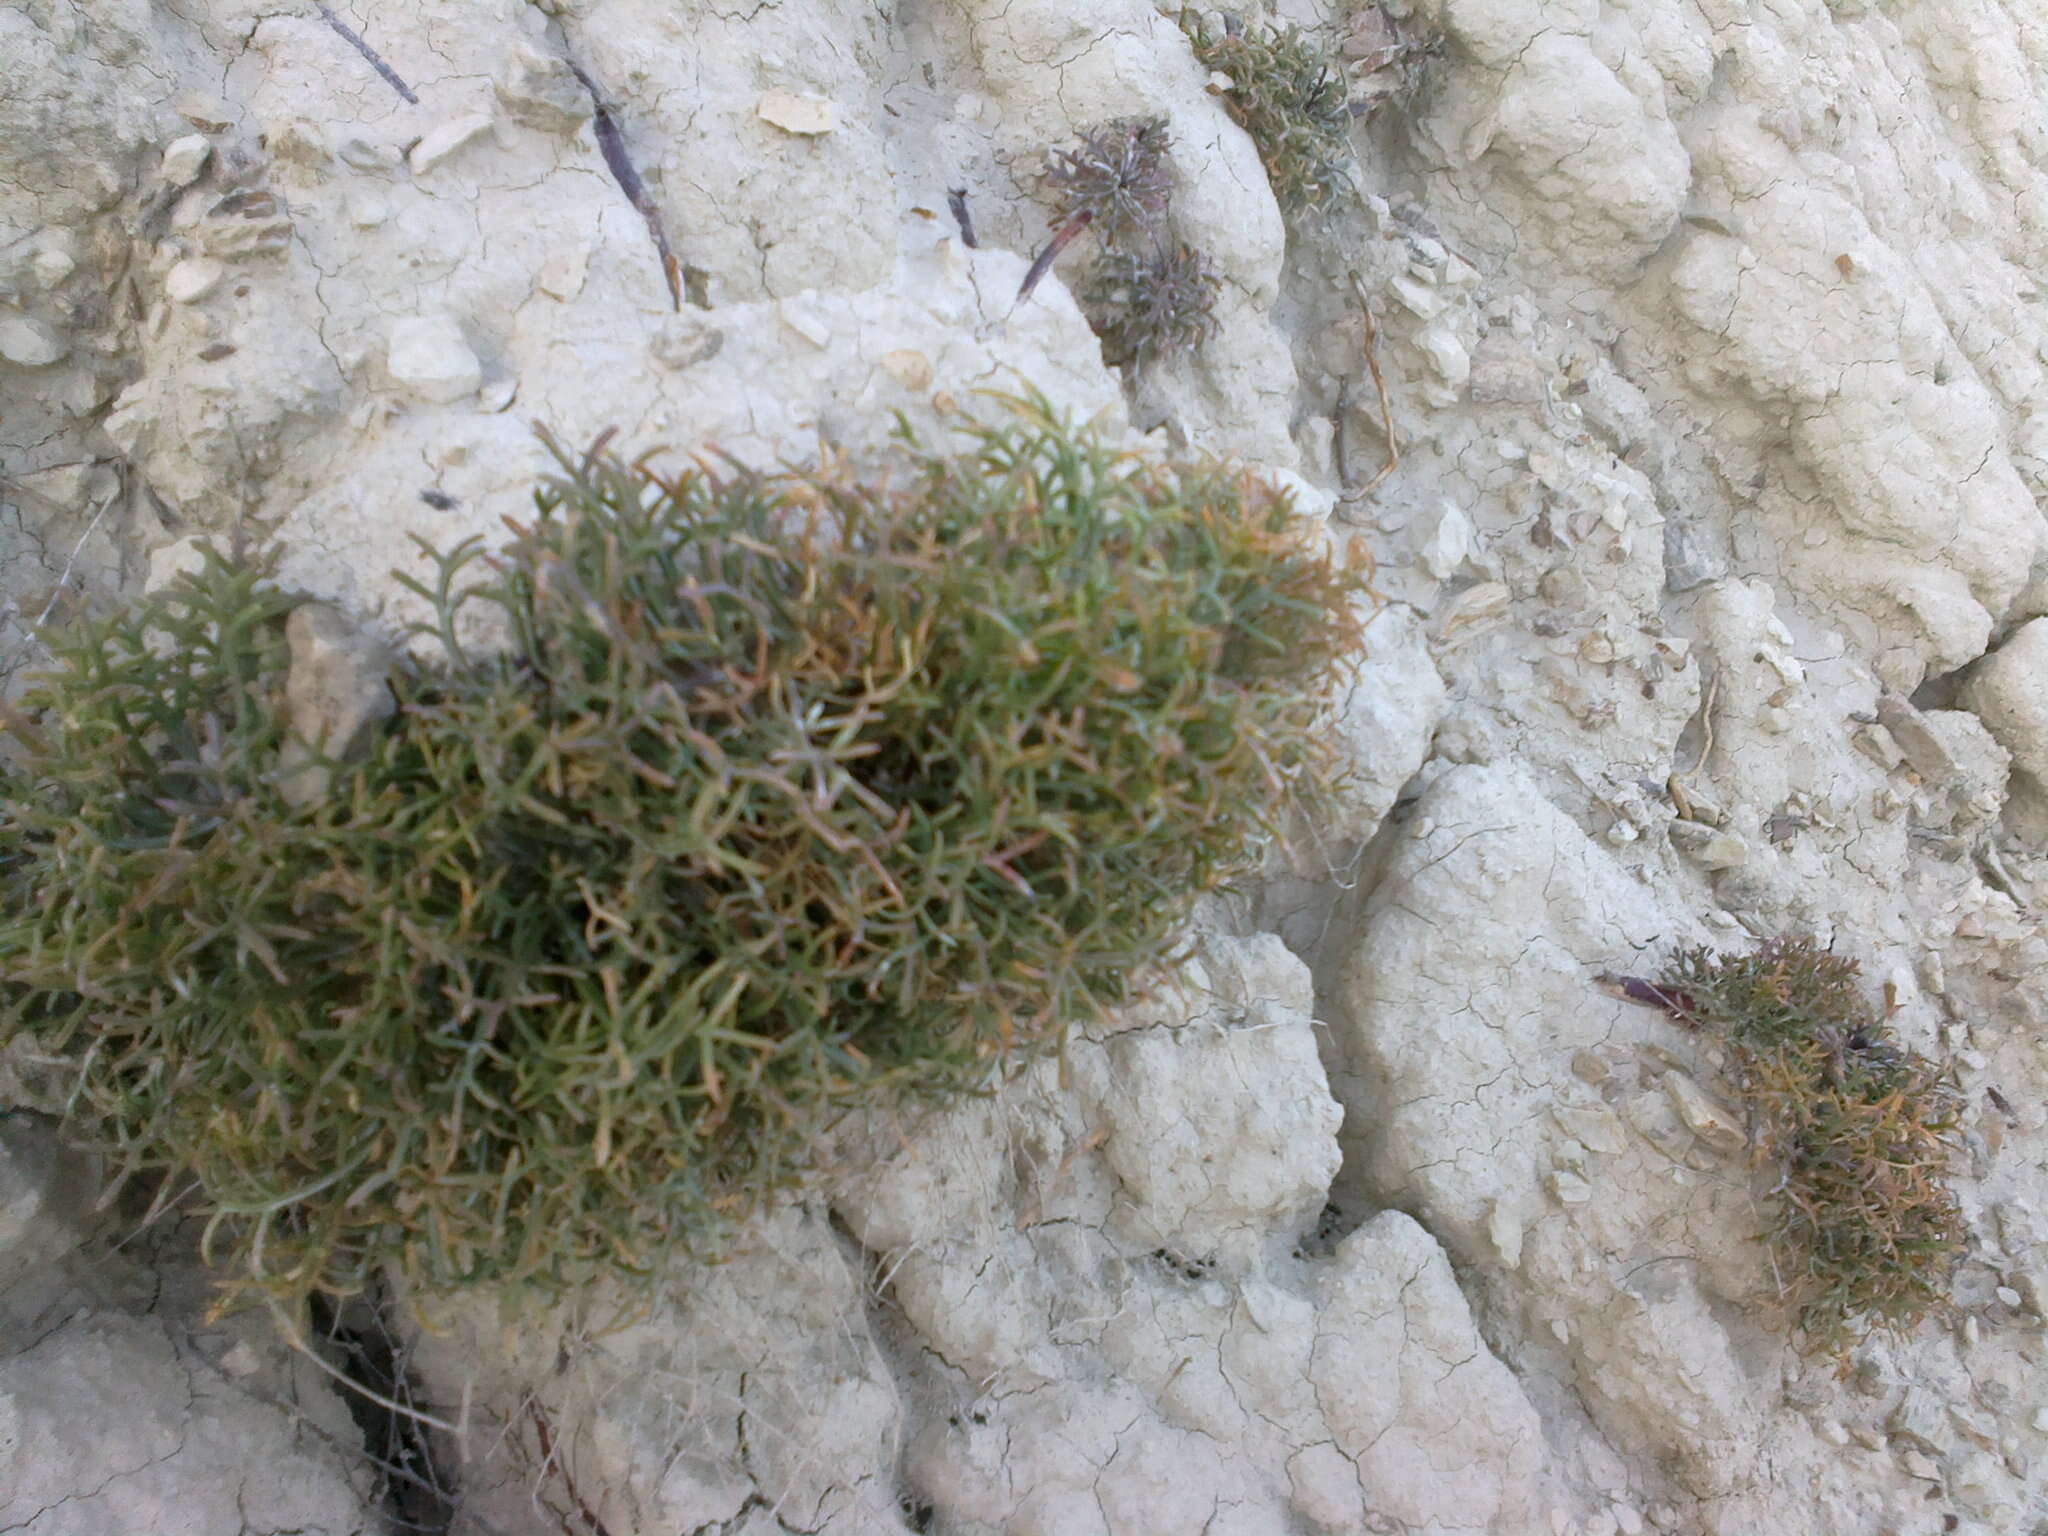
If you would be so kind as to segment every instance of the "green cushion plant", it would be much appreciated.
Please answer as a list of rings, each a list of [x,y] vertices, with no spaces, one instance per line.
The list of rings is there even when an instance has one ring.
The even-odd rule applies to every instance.
[[[1948,1307],[1948,1280],[1967,1238],[1959,1207],[1947,1180],[1962,1103],[1947,1069],[1890,1041],[1888,1028],[1856,987],[1857,965],[1803,937],[1771,940],[1749,954],[1684,953],[1650,995],[1681,1021],[1710,1033],[1725,1047],[1732,1084],[1749,1114],[1755,1159],[1770,1173],[1770,1219],[1764,1235],[1795,1323],[1815,1348],[1844,1352],[1865,1324],[1900,1331]]]
[[[1247,21],[1224,11],[1213,25],[1200,9],[1183,5],[1177,19],[1202,67],[1223,73],[1230,82],[1222,95],[1229,112],[1254,141],[1281,212],[1290,219],[1326,205],[1349,185],[1351,111],[1344,74],[1332,54],[1300,27],[1291,23]]]
[[[768,474],[702,461],[672,476],[593,450],[541,486],[534,518],[494,555],[473,539],[432,560],[419,659],[394,678],[398,712],[309,805],[279,793],[290,595],[223,557],[132,610],[58,640],[59,664],[12,716],[27,754],[0,782],[0,1039],[25,1032],[62,1071],[76,1118],[131,1169],[195,1177],[230,1294],[350,1293],[394,1259],[413,1284],[562,1283],[645,1266],[669,1243],[712,1254],[732,1224],[802,1175],[832,1117],[876,1094],[970,1091],[1094,1010],[1121,1003],[1170,948],[1195,896],[1243,865],[1293,792],[1324,782],[1330,764],[1310,735],[1319,672],[1354,646],[1366,572],[1307,541],[1285,497],[1221,464],[1169,465],[1118,452],[1030,400],[943,452],[908,439],[878,459]],[[472,655],[473,635],[496,631],[504,647]]]

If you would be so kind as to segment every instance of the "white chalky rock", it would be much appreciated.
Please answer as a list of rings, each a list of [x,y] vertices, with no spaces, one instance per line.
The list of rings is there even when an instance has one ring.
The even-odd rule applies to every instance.
[[[45,367],[60,361],[69,352],[69,343],[63,335],[40,319],[11,310],[0,310],[0,358],[23,367]]]
[[[1335,700],[1331,727],[1345,746],[1346,774],[1337,784],[1325,836],[1339,841],[1369,837],[1428,755],[1431,739],[1446,710],[1446,685],[1431,656],[1423,620],[1407,605],[1390,605],[1377,611],[1366,625],[1364,655]]]
[[[465,338],[460,324],[450,315],[440,314],[400,319],[391,328],[386,367],[393,381],[421,403],[452,404],[474,393],[481,383],[481,364]]]
[[[24,1114],[0,1116],[0,1302],[6,1298],[8,1289],[33,1269],[63,1256],[77,1245],[93,1220],[92,1204],[99,1186],[95,1160],[66,1146],[59,1138],[55,1122]],[[0,1338],[6,1334],[4,1307],[0,1307]]]
[[[71,584],[111,591],[165,536],[274,528],[288,584],[351,611],[422,617],[388,573],[530,509],[538,419],[577,445],[616,425],[622,450],[724,448],[753,466],[878,443],[897,408],[929,435],[982,389],[1042,388],[1064,412],[1245,458],[1305,475],[1318,519],[1333,491],[1323,377],[1350,377],[1353,461],[1381,463],[1352,269],[1376,315],[1401,467],[1330,525],[1385,560],[1364,673],[1322,728],[1359,770],[1329,821],[1302,828],[1320,894],[1281,911],[1262,882],[1220,900],[1233,934],[1282,920],[1325,986],[1319,1025],[1287,980],[1269,1006],[1214,944],[1160,1000],[974,1100],[878,1127],[814,1234],[711,1275],[706,1291],[562,1373],[554,1335],[506,1344],[498,1317],[422,1372],[426,1397],[451,1411],[493,1349],[471,1423],[505,1460],[460,1468],[460,1525],[537,1536],[586,1497],[608,1527],[899,1536],[918,1523],[980,1536],[1256,1536],[1565,1529],[1797,1536],[1816,1531],[2023,1531],[2042,1505],[2034,1348],[2048,1261],[2010,1231],[1969,1326],[1883,1342],[1882,1398],[1843,1397],[1822,1370],[1793,1381],[1738,1118],[1687,1117],[1680,1080],[1723,1092],[1696,1032],[1593,986],[1601,969],[1647,975],[1679,945],[1814,928],[1865,960],[1869,991],[1902,959],[1943,975],[1988,1173],[1962,1180],[1965,1209],[2010,1217],[2043,1155],[2034,860],[1986,839],[2016,750],[2013,813],[2038,794],[2048,713],[2011,669],[2048,604],[2042,36],[2025,0],[1886,6],[1867,0],[1448,0],[1280,7],[1326,43],[1397,12],[1421,91],[1352,139],[1365,223],[1289,233],[1231,103],[1154,0],[966,0],[914,7],[626,0],[335,8],[424,98],[411,107],[313,9],[242,0],[0,6],[0,608],[48,589],[96,507],[60,471],[118,454],[128,492],[92,533]],[[50,1336],[21,1356],[0,1338],[0,1525],[68,1531],[355,1529],[347,1513],[221,1507],[225,1490],[258,1489],[278,1440],[244,1434],[193,1490],[158,1484],[167,1437],[122,1403],[56,1404],[96,1371]],[[1087,127],[1159,113],[1172,133],[1173,225],[1225,278],[1212,340],[1123,393],[1077,307],[1092,239],[1016,301],[1051,208],[1035,169]],[[1291,1240],[1329,1167],[1327,1092],[1347,1108],[1332,1221],[1410,1210],[1446,1250],[1485,1335],[1543,1413],[1542,1498],[1516,1499],[1512,1422],[1482,1446],[1457,1424],[1490,1373],[1427,1238],[1387,1217],[1339,1251]],[[1928,1508],[1885,1443],[1886,1412],[1909,1384],[1998,1423],[1932,1450],[1944,1502]],[[588,128],[592,97],[565,59],[590,69],[685,271],[679,316],[645,224]],[[230,260],[234,354],[154,284],[196,254]],[[382,372],[393,316],[459,316],[458,342],[411,387]],[[1907,720],[1873,697],[1973,663],[2005,636],[1964,705]],[[1672,767],[1710,842],[1743,863],[1707,874],[1657,829]],[[120,1383],[209,1444],[184,1388],[127,1358]],[[1413,563],[1448,502],[1471,526],[1432,554],[1463,592],[1440,596]],[[945,205],[963,187],[982,245],[968,250]],[[1902,1006],[1902,1033],[1934,1027],[1926,999]],[[1583,1178],[1591,1199],[1558,1201],[1551,1174]],[[554,1426],[551,1470],[528,1407]]]
[[[509,1326],[491,1296],[473,1293],[424,1304],[427,1329],[412,1341],[421,1377],[451,1401],[474,1401],[463,1446],[465,1505],[507,1531],[529,1533],[530,1464],[520,1449],[534,1407],[565,1430],[558,1443],[564,1470],[612,1531],[697,1530],[727,1522],[736,1531],[755,1502],[782,1509],[789,1528],[850,1533],[897,1533],[892,1475],[902,1405],[866,1322],[864,1281],[823,1222],[791,1211],[754,1223],[743,1246],[714,1267],[675,1261],[648,1289],[627,1296],[602,1287],[559,1309],[536,1308]],[[583,1317],[607,1316],[614,1326],[586,1330]]]
[[[762,121],[795,136],[816,136],[832,132],[837,127],[837,111],[835,103],[828,99],[778,89],[765,92],[757,101],[756,112]]]
[[[1677,926],[1612,855],[1556,809],[1521,768],[1472,765],[1446,770],[1416,802],[1390,849],[1341,983],[1340,1040],[1362,1104],[1372,1105],[1368,1171],[1381,1198],[1415,1212],[1464,1266],[1515,1275],[1522,1290],[1573,1312],[1566,1340],[1580,1389],[1609,1435],[1643,1454],[1674,1456],[1695,1486],[1720,1491],[1739,1479],[1757,1432],[1730,1341],[1699,1290],[1698,1270],[1657,1264],[1657,1200],[1686,1198],[1674,1187],[1624,1182],[1637,1152],[1600,1165],[1600,1186],[1552,1163],[1556,1145],[1548,1110],[1578,1087],[1573,1057],[1614,1043],[1622,1029],[1665,1027],[1655,1014],[1601,1001],[1593,978],[1659,945]],[[1695,1239],[1703,1249],[1752,1257],[1753,1214],[1738,1190],[1725,1222]],[[1692,1140],[1659,1095],[1632,1098],[1626,1118],[1642,1129],[1641,1106],[1661,1106],[1682,1156]],[[1651,1277],[1630,1291],[1609,1276],[1610,1250],[1648,1244],[1621,1272]]]
[[[1076,1061],[1080,1090],[1111,1129],[1103,1152],[1122,1185],[1116,1219],[1134,1242],[1204,1259],[1227,1254],[1244,1262],[1275,1228],[1296,1228],[1321,1208],[1340,1161],[1335,1136],[1343,1113],[1329,1093],[1309,1020],[1314,998],[1307,968],[1272,935],[1214,945],[1236,961],[1237,976],[1213,964],[1214,995],[1197,1000],[1192,1022],[1170,1029],[1134,1029],[1112,1036],[1105,1053]]]
[[[1431,576],[1439,580],[1447,580],[1458,572],[1474,549],[1475,530],[1468,513],[1453,503],[1445,502],[1441,507],[1436,521],[1420,552],[1421,564]]]
[[[286,627],[291,660],[285,689],[293,736],[280,753],[278,789],[293,804],[305,804],[326,792],[330,771],[322,759],[342,761],[361,749],[372,727],[397,709],[388,681],[395,661],[388,648],[329,604],[303,603],[291,612]]]
[[[178,303],[195,303],[214,290],[225,275],[226,267],[216,259],[201,256],[183,259],[173,265],[165,275],[164,290],[167,297]]]
[[[493,82],[494,92],[513,120],[533,129],[567,135],[573,133],[594,114],[592,96],[565,61],[543,51],[524,38],[510,48]]]
[[[378,1529],[378,1520],[358,1498],[336,1430],[348,1428],[346,1411],[306,1412],[307,1407],[335,1409],[316,1380],[306,1383],[298,1411],[267,1403],[238,1389],[198,1358],[182,1358],[165,1322],[88,1313],[26,1346],[0,1356],[0,1527],[48,1536],[165,1536],[171,1532],[292,1530],[349,1533]]]
[[[1999,647],[1974,668],[1962,692],[1962,701],[1981,718],[1995,740],[2012,754],[2014,765],[2048,785],[2048,618],[2037,618],[2021,626]]]
[[[165,147],[161,167],[161,176],[166,185],[173,188],[185,188],[198,178],[212,152],[212,146],[204,136],[196,133],[182,136]]]
[[[408,163],[416,177],[426,174],[490,130],[493,120],[489,113],[475,113],[445,122],[428,131],[411,150]]]
[[[1372,1511],[1402,1527],[1477,1533],[1526,1529],[1543,1454],[1541,1422],[1514,1378],[1481,1339],[1445,1254],[1425,1230],[1409,1217],[1389,1210],[1371,1219],[1343,1242],[1318,1288],[1319,1311],[1308,1376],[1337,1447],[1354,1460]]]
[[[30,266],[38,284],[46,290],[56,290],[76,269],[78,260],[67,232],[51,231],[49,241],[41,243],[31,259]]]

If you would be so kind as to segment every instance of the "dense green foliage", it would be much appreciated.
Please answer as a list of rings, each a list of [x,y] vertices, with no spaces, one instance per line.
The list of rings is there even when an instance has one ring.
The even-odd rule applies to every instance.
[[[1203,67],[1226,74],[1231,83],[1223,98],[1233,117],[1253,139],[1282,212],[1289,216],[1320,207],[1349,185],[1351,111],[1343,73],[1329,52],[1295,24],[1244,23],[1231,16],[1213,28],[1198,9],[1184,6],[1177,17]]]
[[[1841,1348],[1858,1320],[1901,1329],[1946,1306],[1948,1279],[1966,1236],[1955,1197],[1944,1181],[1962,1103],[1947,1074],[1934,1063],[1890,1043],[1884,1023],[1858,993],[1855,962],[1828,953],[1806,938],[1771,941],[1749,955],[1684,954],[1664,985],[1682,1019],[1715,1032],[1729,1051],[1734,1084],[1750,1114],[1757,1158],[1775,1175],[1768,1242],[1799,1327],[1820,1347]]]
[[[296,808],[278,793],[289,597],[223,559],[126,614],[71,634],[15,727],[28,755],[0,784],[0,970],[9,1003],[0,1038],[24,1029],[65,1069],[76,1115],[132,1168],[196,1175],[232,1288],[284,1297],[361,1287],[388,1258],[429,1287],[489,1279],[564,1284],[606,1267],[638,1268],[670,1240],[713,1252],[727,1227],[804,1172],[822,1126],[862,1095],[971,1089],[1090,1010],[1119,1003],[1168,948],[1195,895],[1232,872],[1323,760],[1306,736],[1317,673],[1353,645],[1364,574],[1304,544],[1285,498],[1223,466],[1170,467],[1118,453],[1027,404],[947,454],[907,442],[881,463],[769,475],[700,464],[670,478],[599,453],[564,465],[506,549],[432,555],[430,639],[446,654],[395,679],[399,712],[318,801]],[[502,653],[466,654],[480,618],[510,637]]]

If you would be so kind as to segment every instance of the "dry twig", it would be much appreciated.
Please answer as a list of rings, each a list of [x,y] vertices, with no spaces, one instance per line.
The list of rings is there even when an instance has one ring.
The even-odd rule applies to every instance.
[[[376,72],[409,104],[418,105],[418,98],[405,82],[367,43],[360,34],[342,20],[325,4],[318,4],[316,8],[331,29],[358,51]]]
[[[1354,270],[1350,275],[1351,284],[1363,321],[1365,359],[1377,393],[1388,450],[1388,460],[1366,484],[1343,495],[1342,500],[1350,505],[1361,501],[1391,474],[1400,461],[1399,443],[1392,417],[1390,399],[1377,357],[1377,325],[1361,276]],[[1338,429],[1341,444],[1342,425]]]
[[[599,148],[615,179],[645,224],[658,252],[674,310],[680,311],[682,293],[680,264],[674,256],[659,211],[629,158],[618,122],[591,76],[573,60],[566,62],[590,94],[594,105],[593,129]]]

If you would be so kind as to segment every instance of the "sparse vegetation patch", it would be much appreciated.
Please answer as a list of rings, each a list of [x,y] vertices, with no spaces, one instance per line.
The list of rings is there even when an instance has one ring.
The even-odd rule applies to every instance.
[[[1733,1084],[1750,1115],[1754,1156],[1774,1176],[1766,1241],[1798,1326],[1817,1347],[1840,1350],[1853,1342],[1859,1321],[1901,1330],[1946,1307],[1949,1278],[1965,1237],[1957,1201],[1946,1181],[1962,1100],[1944,1068],[1898,1045],[1856,984],[1857,966],[1804,938],[1772,940],[1749,955],[1684,954],[1657,988],[1659,1002],[1681,1020],[1712,1033],[1727,1050]]]

